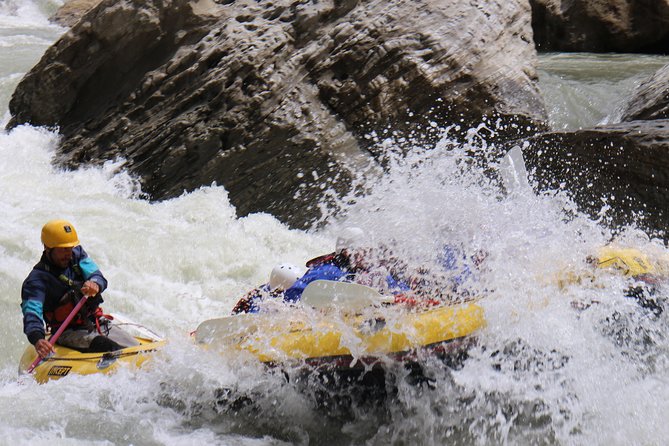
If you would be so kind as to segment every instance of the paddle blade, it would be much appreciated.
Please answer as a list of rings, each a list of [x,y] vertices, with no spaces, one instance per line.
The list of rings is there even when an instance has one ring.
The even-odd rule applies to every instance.
[[[197,343],[202,343],[207,344],[211,343],[215,340],[220,340],[244,334],[247,335],[257,331],[257,319],[262,316],[251,314],[240,314],[237,315],[214,319],[207,320],[201,323],[197,328],[195,332],[195,339]]]
[[[377,305],[386,301],[382,295],[377,291],[367,286],[354,283],[330,281],[326,280],[318,280],[309,284],[303,292],[301,300],[303,304],[319,309],[332,308],[344,310],[355,311],[361,310],[367,307]]]

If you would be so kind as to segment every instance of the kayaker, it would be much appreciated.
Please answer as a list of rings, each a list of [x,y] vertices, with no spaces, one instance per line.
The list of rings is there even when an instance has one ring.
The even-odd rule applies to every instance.
[[[316,280],[350,281],[371,287],[386,295],[394,295],[396,303],[407,303],[413,305],[438,305],[448,300],[452,300],[454,295],[470,293],[461,286],[476,278],[479,266],[488,254],[482,251],[468,258],[452,249],[445,247],[443,254],[438,260],[445,272],[433,271],[427,266],[413,267],[398,257],[388,245],[378,245],[374,247],[365,232],[361,228],[350,227],[343,230],[337,240],[336,251],[307,262],[308,272],[284,293],[284,300],[291,302],[297,301],[308,284]],[[470,261],[473,269],[466,264]]]
[[[298,268],[291,266],[282,273],[289,275],[282,287],[271,287],[271,282],[253,290],[237,302],[232,311],[233,314],[259,312],[259,302],[269,297],[281,298],[288,303],[294,303],[300,300],[303,292],[309,284],[317,280],[354,282],[369,286],[387,294],[401,295],[405,300],[405,293],[414,291],[421,285],[416,277],[405,279],[399,271],[406,270],[406,264],[395,257],[387,246],[372,248],[368,235],[361,229],[353,226],[343,229],[337,238],[334,252],[309,260],[306,264],[309,270],[303,275],[296,275]],[[272,274],[280,272],[276,267]]]
[[[354,277],[356,268],[352,266],[352,249],[365,239],[364,231],[358,228],[346,228],[340,235],[337,240],[335,252],[311,260],[306,263],[308,268],[306,275],[301,268],[288,264],[277,265],[271,272],[269,282],[258,287],[248,293],[238,301],[233,309],[231,314],[248,313],[257,313],[260,309],[260,303],[267,298],[281,298],[288,303],[298,301],[307,285],[312,282],[320,279],[331,280],[350,279]]]
[[[138,343],[135,339],[109,322],[112,316],[104,315],[99,305],[103,302],[101,294],[107,287],[107,281],[95,262],[91,259],[80,244],[77,233],[73,225],[65,220],[51,220],[42,227],[41,238],[44,248],[40,261],[35,265],[23,283],[21,294],[24,332],[40,357],[45,357],[54,352],[54,348],[46,339],[46,328],[55,331],[68,316],[82,296],[88,296],[88,300],[57,341],[58,344],[86,352],[101,352],[118,350]]]
[[[348,227],[341,232],[337,239],[334,252],[310,260],[305,264],[309,268],[306,273],[284,292],[284,300],[291,303],[299,301],[304,290],[311,282],[318,280],[345,281],[357,281],[361,274],[369,274],[372,266],[370,243],[366,234],[362,229],[355,227]]]
[[[260,309],[260,305],[261,301],[269,297],[282,297],[285,290],[289,288],[303,275],[304,271],[300,268],[294,265],[285,263],[274,267],[271,272],[269,282],[251,291],[239,300],[233,309],[231,314],[248,313],[257,313]]]

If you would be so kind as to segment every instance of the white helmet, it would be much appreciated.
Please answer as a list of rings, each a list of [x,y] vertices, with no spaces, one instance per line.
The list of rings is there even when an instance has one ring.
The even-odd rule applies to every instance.
[[[364,243],[366,239],[366,235],[364,231],[360,228],[356,227],[348,227],[343,229],[337,239],[336,244],[336,251],[338,252],[344,249],[348,249],[359,248]]]
[[[269,282],[270,290],[274,291],[278,289],[285,290],[291,287],[304,273],[300,268],[291,264],[280,264],[282,265],[275,266],[271,272]]]

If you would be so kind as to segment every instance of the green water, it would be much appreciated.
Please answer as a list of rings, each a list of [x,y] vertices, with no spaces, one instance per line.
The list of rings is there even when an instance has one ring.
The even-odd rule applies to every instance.
[[[629,54],[552,53],[539,56],[539,68],[540,88],[544,96],[551,126],[555,130],[573,130],[590,127],[600,124],[615,123],[619,122],[622,111],[637,87],[645,80],[669,62],[669,56],[660,56]]]

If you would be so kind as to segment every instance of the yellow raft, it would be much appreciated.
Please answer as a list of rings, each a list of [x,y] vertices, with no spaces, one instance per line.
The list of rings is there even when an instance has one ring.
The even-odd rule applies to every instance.
[[[656,254],[645,253],[636,248],[609,245],[600,248],[597,254],[587,259],[592,268],[578,271],[566,269],[559,272],[556,277],[559,288],[596,280],[596,270],[608,271],[619,274],[625,277],[637,279],[647,277],[669,279],[669,257],[666,253]]]
[[[468,345],[475,333],[486,325],[483,309],[474,301],[419,310],[409,310],[402,305],[390,304],[352,313],[319,310],[295,307],[288,311],[266,314],[244,314],[206,321],[199,325],[195,333],[196,342],[217,349],[227,354],[247,352],[264,363],[272,364],[301,363],[313,365],[332,365],[339,367],[363,366],[387,358],[403,360],[413,359],[418,352],[425,350],[442,355],[454,354]]]
[[[635,248],[628,248],[612,246],[607,246],[600,249],[597,261],[597,267],[603,269],[612,268],[621,271],[625,276],[636,277],[646,275],[653,275],[665,277],[669,274],[669,258],[666,254],[659,256],[653,256],[643,252]]]
[[[157,335],[144,327],[136,326],[137,334],[133,333],[134,337],[141,345],[135,346],[112,352],[100,353],[85,353],[66,347],[58,345],[54,347],[56,353],[45,359],[33,370],[32,374],[37,382],[44,383],[50,380],[58,379],[72,374],[87,375],[98,373],[110,374],[117,370],[121,365],[139,367],[149,359],[150,353],[155,351],[164,345],[165,341]],[[38,357],[33,346],[27,346],[19,362],[19,375],[25,375],[33,362]]]

